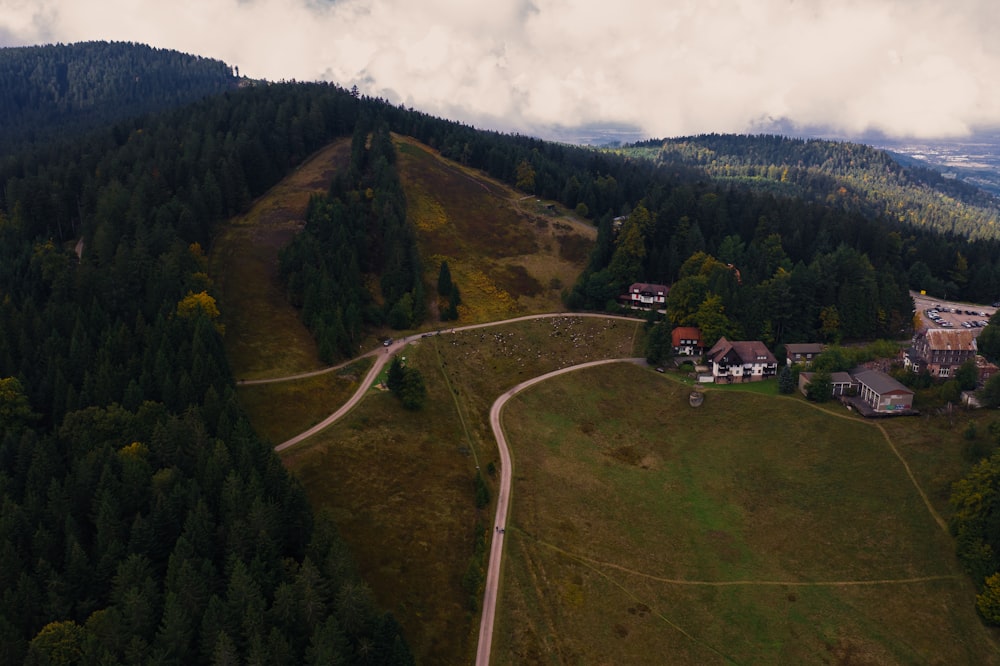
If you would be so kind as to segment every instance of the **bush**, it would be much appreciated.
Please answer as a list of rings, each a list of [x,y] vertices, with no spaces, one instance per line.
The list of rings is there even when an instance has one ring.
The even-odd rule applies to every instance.
[[[976,597],[976,607],[980,614],[987,623],[994,625],[1000,625],[1000,573],[996,573],[986,578],[983,591]]]

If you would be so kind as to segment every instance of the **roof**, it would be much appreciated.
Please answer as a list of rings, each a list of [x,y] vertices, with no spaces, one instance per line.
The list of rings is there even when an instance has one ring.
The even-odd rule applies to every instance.
[[[666,294],[670,289],[665,285],[650,283],[637,283],[632,284],[629,289],[629,293],[650,293],[667,295]]]
[[[850,373],[859,383],[863,384],[876,393],[880,395],[903,392],[912,395],[914,392],[890,376],[880,371],[857,368]]]
[[[834,372],[829,375],[831,385],[846,384],[850,385],[854,383],[854,380],[849,372]],[[805,378],[806,384],[810,383],[812,379],[817,373],[813,372],[803,372],[799,373],[799,378]]]
[[[743,364],[759,363],[777,363],[777,360],[762,341],[728,341],[725,337],[721,337],[708,353],[707,356],[710,360],[714,361],[727,355],[733,351]]]
[[[854,378],[847,372],[834,372],[830,374],[831,384],[854,384]]]
[[[929,348],[933,350],[976,350],[976,337],[972,330],[968,329],[935,329],[928,329],[925,333]]]
[[[685,339],[692,340],[690,339],[696,340],[701,344],[701,330],[697,327],[675,327],[672,331],[672,343],[675,347],[680,345],[680,340]]]
[[[790,356],[793,354],[819,354],[824,350],[825,346],[820,343],[789,343],[785,345],[786,354]]]

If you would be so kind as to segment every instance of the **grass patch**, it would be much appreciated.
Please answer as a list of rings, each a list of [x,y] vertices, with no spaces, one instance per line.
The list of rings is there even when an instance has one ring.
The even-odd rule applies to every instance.
[[[761,395],[778,396],[777,381],[774,377],[765,380],[730,384],[715,384],[703,385],[708,390],[731,391],[755,393]]]
[[[535,386],[510,402],[503,416],[516,463],[509,545],[494,645],[494,663],[644,663],[652,653],[671,663],[996,663],[996,653],[973,609],[971,585],[955,563],[953,542],[935,523],[881,432],[870,422],[835,417],[799,402],[740,391],[709,390],[702,408],[687,405],[687,388],[630,365],[590,369]]]
[[[316,424],[335,411],[355,392],[371,365],[371,359],[363,359],[342,369],[317,376],[286,382],[252,385],[238,385],[237,390],[240,401],[257,433],[273,445],[279,444]]]
[[[278,253],[304,225],[304,217],[309,198],[328,189],[334,170],[347,164],[351,141],[343,139],[318,152],[292,174],[257,200],[245,215],[231,219],[218,230],[210,254],[210,272],[216,284],[222,323],[226,326],[225,346],[230,365],[236,377],[247,379],[282,376],[321,367],[313,338],[300,319],[298,311],[288,303],[278,277]]]

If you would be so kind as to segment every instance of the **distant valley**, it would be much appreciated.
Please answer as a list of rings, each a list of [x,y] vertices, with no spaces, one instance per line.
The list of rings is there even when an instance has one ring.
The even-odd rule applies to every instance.
[[[996,196],[1000,196],[1000,132],[993,131],[974,135],[963,139],[944,139],[930,140],[918,139],[875,142],[873,146],[889,151],[904,165],[916,164],[933,168],[949,178],[955,178],[979,187]]]

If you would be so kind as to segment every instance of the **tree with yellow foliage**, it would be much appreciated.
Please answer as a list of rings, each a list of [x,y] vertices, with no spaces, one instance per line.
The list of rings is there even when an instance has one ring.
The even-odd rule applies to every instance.
[[[186,319],[194,319],[200,314],[204,314],[209,320],[213,321],[216,329],[220,334],[224,334],[224,326],[215,321],[221,315],[215,299],[205,291],[196,293],[189,291],[185,297],[179,301],[176,310],[177,316]]]

